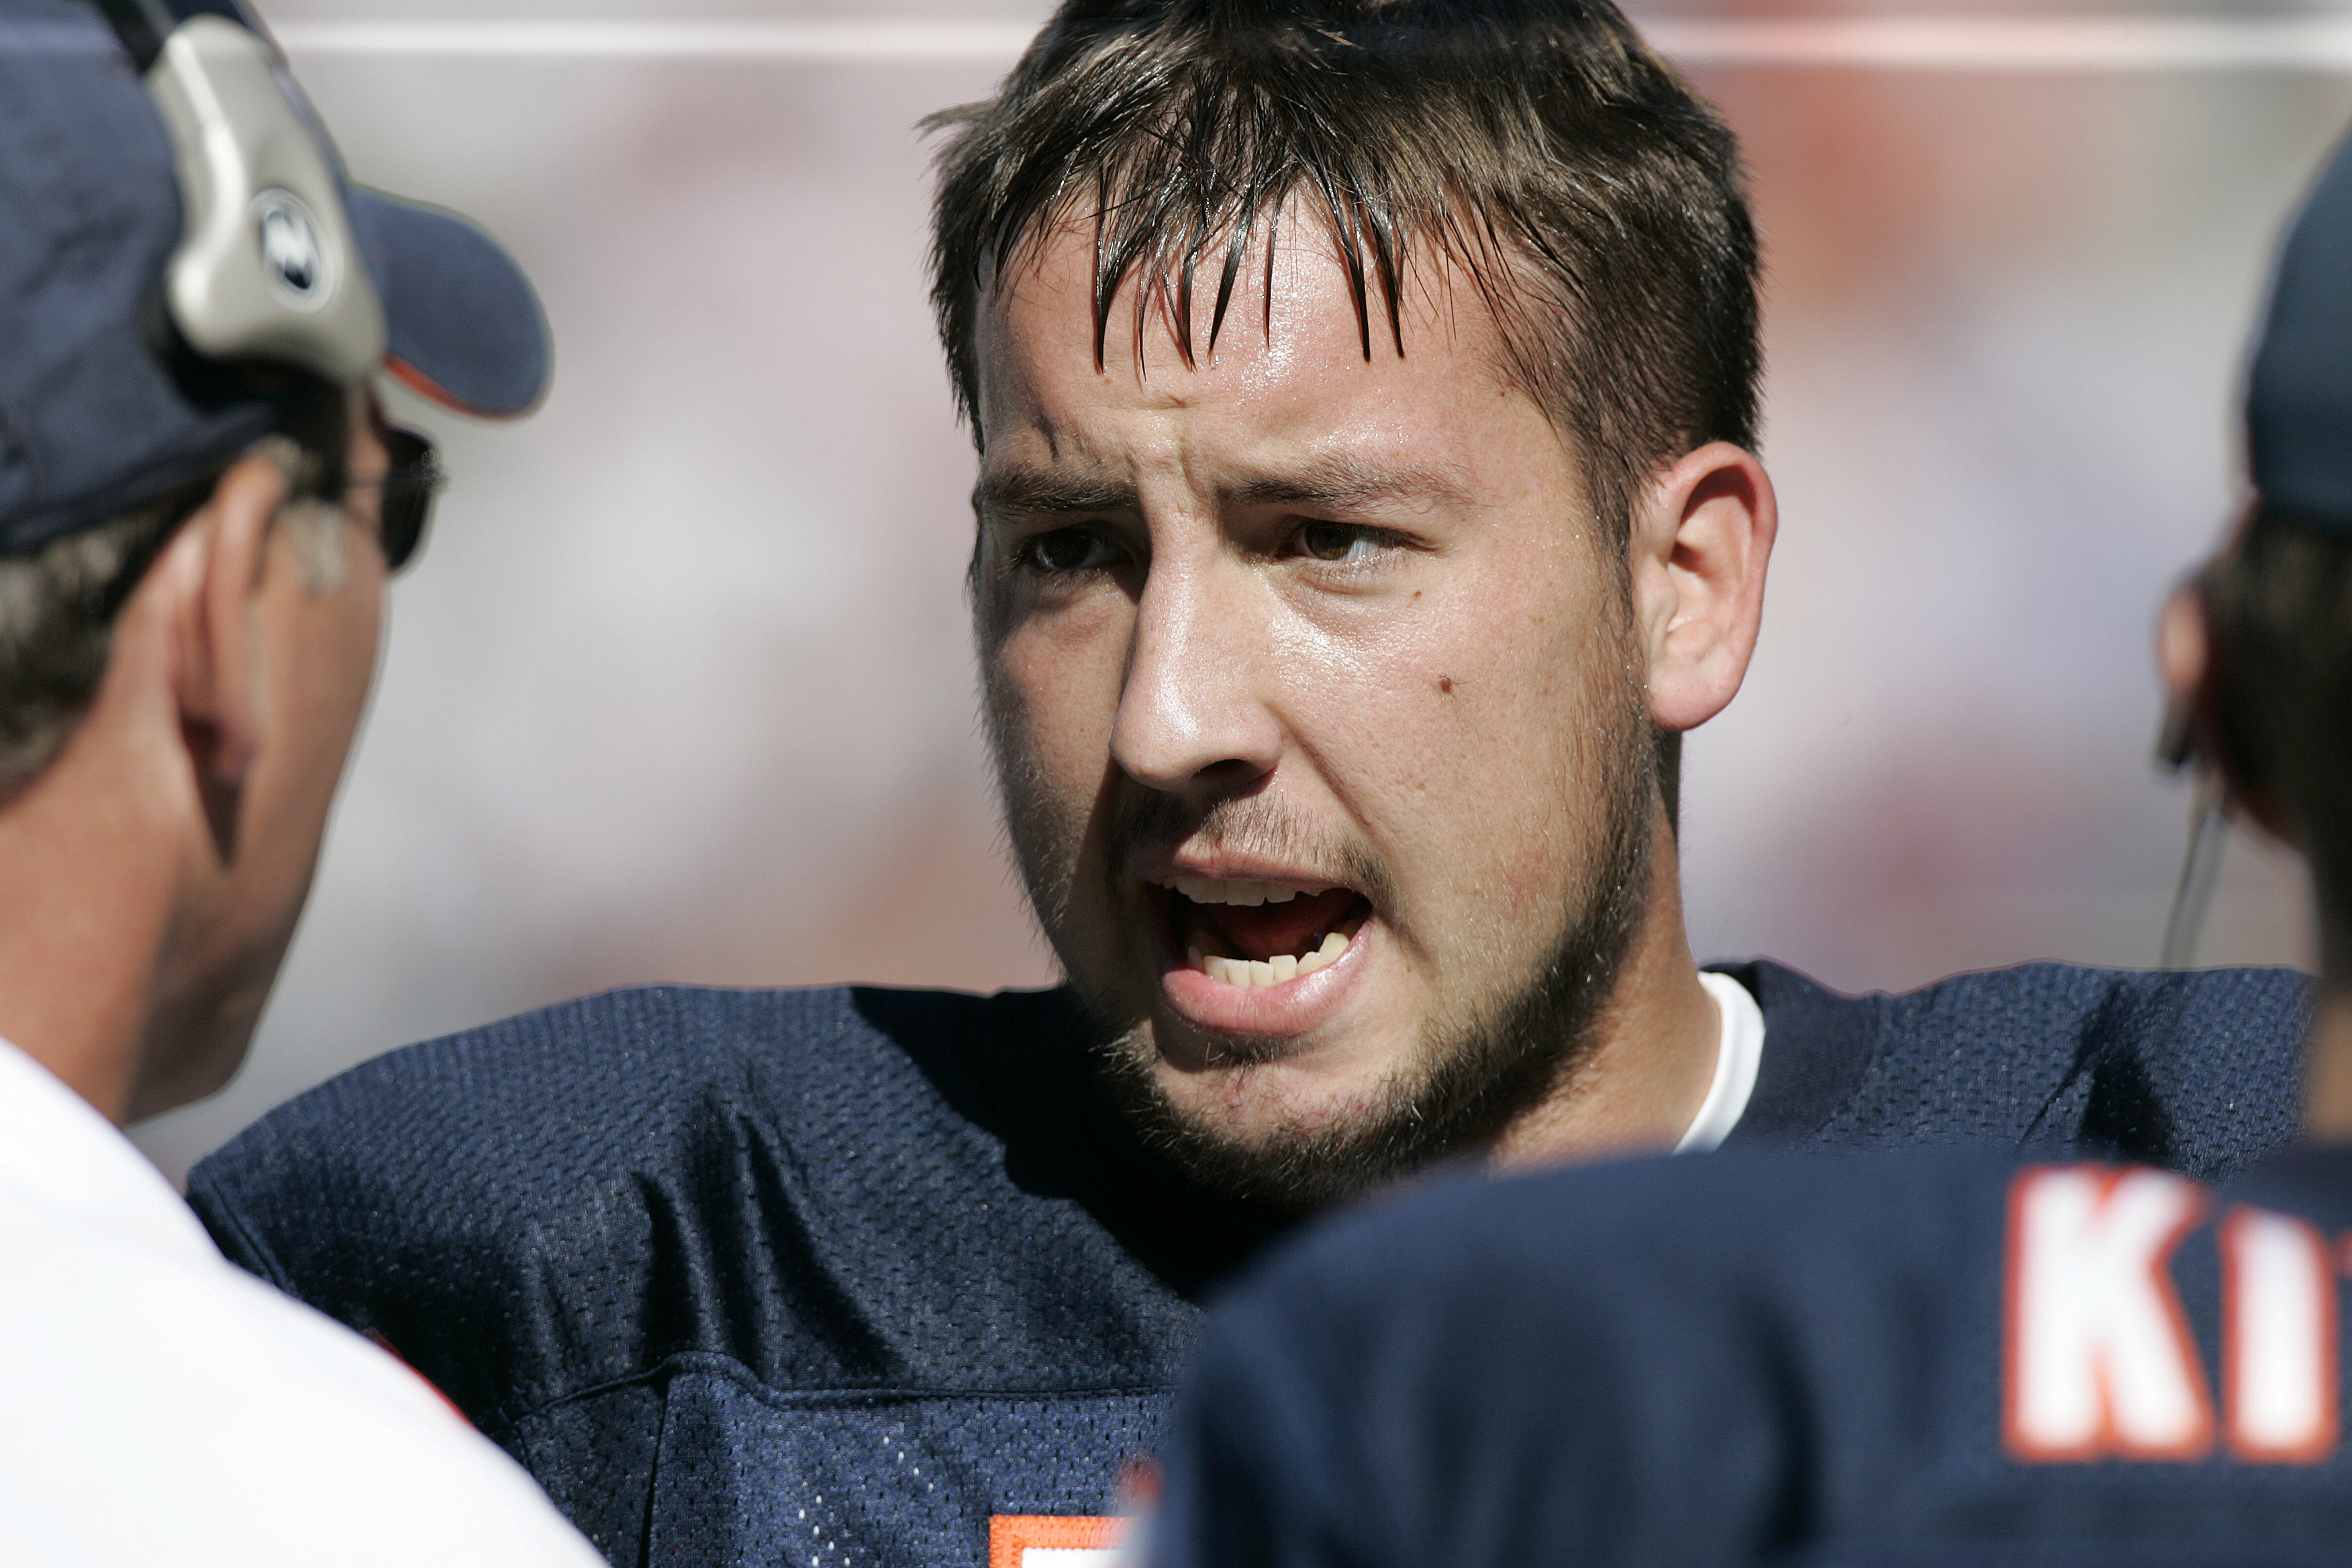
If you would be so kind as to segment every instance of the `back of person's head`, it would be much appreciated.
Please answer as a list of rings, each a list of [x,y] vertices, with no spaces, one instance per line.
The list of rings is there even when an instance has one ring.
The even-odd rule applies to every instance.
[[[0,873],[13,895],[0,920],[0,1033],[112,1117],[148,1115],[216,1088],[240,1058],[295,924],[374,664],[382,574],[412,552],[436,473],[425,438],[384,426],[371,378],[386,372],[450,408],[494,416],[525,414],[542,395],[551,355],[530,285],[496,241],[464,219],[356,186],[260,25],[234,0],[0,0]],[[42,911],[69,905],[86,917],[62,926]]]
[[[547,372],[544,330],[527,282],[488,237],[458,218],[353,187],[254,20],[227,0],[100,5],[79,0],[0,0],[0,804],[21,793],[54,760],[99,689],[118,612],[169,540],[240,457],[261,457],[282,470],[289,501],[277,524],[298,537],[311,577],[331,584],[341,568],[339,514],[357,385],[382,363],[450,405],[492,415],[520,414],[538,400]]]
[[[272,412],[272,430],[155,499],[131,506],[17,554],[0,557],[0,806],[37,779],[74,733],[106,673],[115,620],[126,598],[179,527],[211,493],[224,468],[239,457],[258,457],[280,469],[289,500],[276,525],[297,539],[312,583],[326,587],[340,580],[344,563],[341,521],[350,414],[343,390],[313,384],[289,396]]]
[[[1271,265],[1279,226],[1303,219],[1349,267],[1365,354],[1382,338],[1408,354],[1399,310],[1405,290],[1441,289],[1451,267],[1502,324],[1507,375],[1575,445],[1601,526],[1622,531],[1639,485],[1662,464],[1711,439],[1754,446],[1759,369],[1755,243],[1735,142],[1724,124],[1603,0],[1068,0],[992,99],[936,118],[956,132],[943,152],[935,214],[934,302],[961,407],[981,441],[975,331],[984,293],[1046,232],[1066,223],[1096,235],[1096,353],[1121,353],[1149,311],[1164,309],[1184,354],[1212,353],[1221,333],[1272,327],[1227,319],[1240,268]],[[1133,289],[1132,323],[1113,321],[1121,288]]]
[[[2201,584],[2210,627],[2206,702],[2210,740],[2241,801],[2305,853],[2326,942],[2333,950],[2352,937],[2352,143],[2335,156],[2293,226],[2284,247],[2249,384],[2246,435],[2255,500],[2238,539],[2205,571]]]

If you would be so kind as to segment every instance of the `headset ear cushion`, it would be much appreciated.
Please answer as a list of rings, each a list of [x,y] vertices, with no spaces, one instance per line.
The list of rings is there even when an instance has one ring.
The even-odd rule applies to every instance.
[[[529,413],[544,395],[551,371],[551,342],[540,303],[521,268],[488,234],[455,213],[353,186],[347,193],[347,212],[386,318],[387,369],[423,395],[462,412],[501,419]]]

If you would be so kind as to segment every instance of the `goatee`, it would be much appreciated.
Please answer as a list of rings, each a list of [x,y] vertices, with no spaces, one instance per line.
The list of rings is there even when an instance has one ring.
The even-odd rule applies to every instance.
[[[1317,1126],[1276,1124],[1244,1140],[1186,1114],[1169,1098],[1157,1071],[1158,1053],[1148,1023],[1114,1035],[1099,1048],[1108,1084],[1147,1142],[1205,1183],[1226,1192],[1296,1211],[1318,1207],[1388,1184],[1451,1157],[1489,1147],[1522,1115],[1568,1087],[1591,1053],[1598,1021],[1612,999],[1622,966],[1648,907],[1657,795],[1654,742],[1644,719],[1610,737],[1597,838],[1583,876],[1564,900],[1560,929],[1538,971],[1514,993],[1488,997],[1464,1016],[1432,1021],[1413,1055],[1374,1089],[1370,1105],[1352,1116]]]

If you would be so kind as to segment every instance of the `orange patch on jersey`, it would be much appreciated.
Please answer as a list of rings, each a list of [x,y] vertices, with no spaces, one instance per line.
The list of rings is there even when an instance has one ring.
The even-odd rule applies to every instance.
[[[990,1568],[1076,1568],[1072,1559],[1058,1555],[1063,1552],[1114,1552],[1123,1538],[1128,1521],[1118,1517],[995,1515],[990,1521]],[[1033,1552],[1041,1554],[1033,1561],[1028,1554]]]

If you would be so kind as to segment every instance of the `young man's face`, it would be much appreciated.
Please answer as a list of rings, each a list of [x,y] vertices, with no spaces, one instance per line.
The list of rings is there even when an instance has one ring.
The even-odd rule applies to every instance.
[[[990,300],[980,328],[982,463],[976,604],[989,713],[1013,842],[1034,905],[1075,985],[1118,1039],[1123,1080],[1143,1111],[1213,1176],[1301,1202],[1328,1196],[1496,1131],[1570,1066],[1643,906],[1657,802],[1622,546],[1591,515],[1573,455],[1535,405],[1499,376],[1496,329],[1473,289],[1432,268],[1409,279],[1400,358],[1376,296],[1369,361],[1345,270],[1320,235],[1286,223],[1268,303],[1254,282],[1237,293],[1214,354],[1187,369],[1158,314],[1136,335],[1131,294],[1113,302],[1103,371],[1096,369],[1088,234],[1057,234]]]

